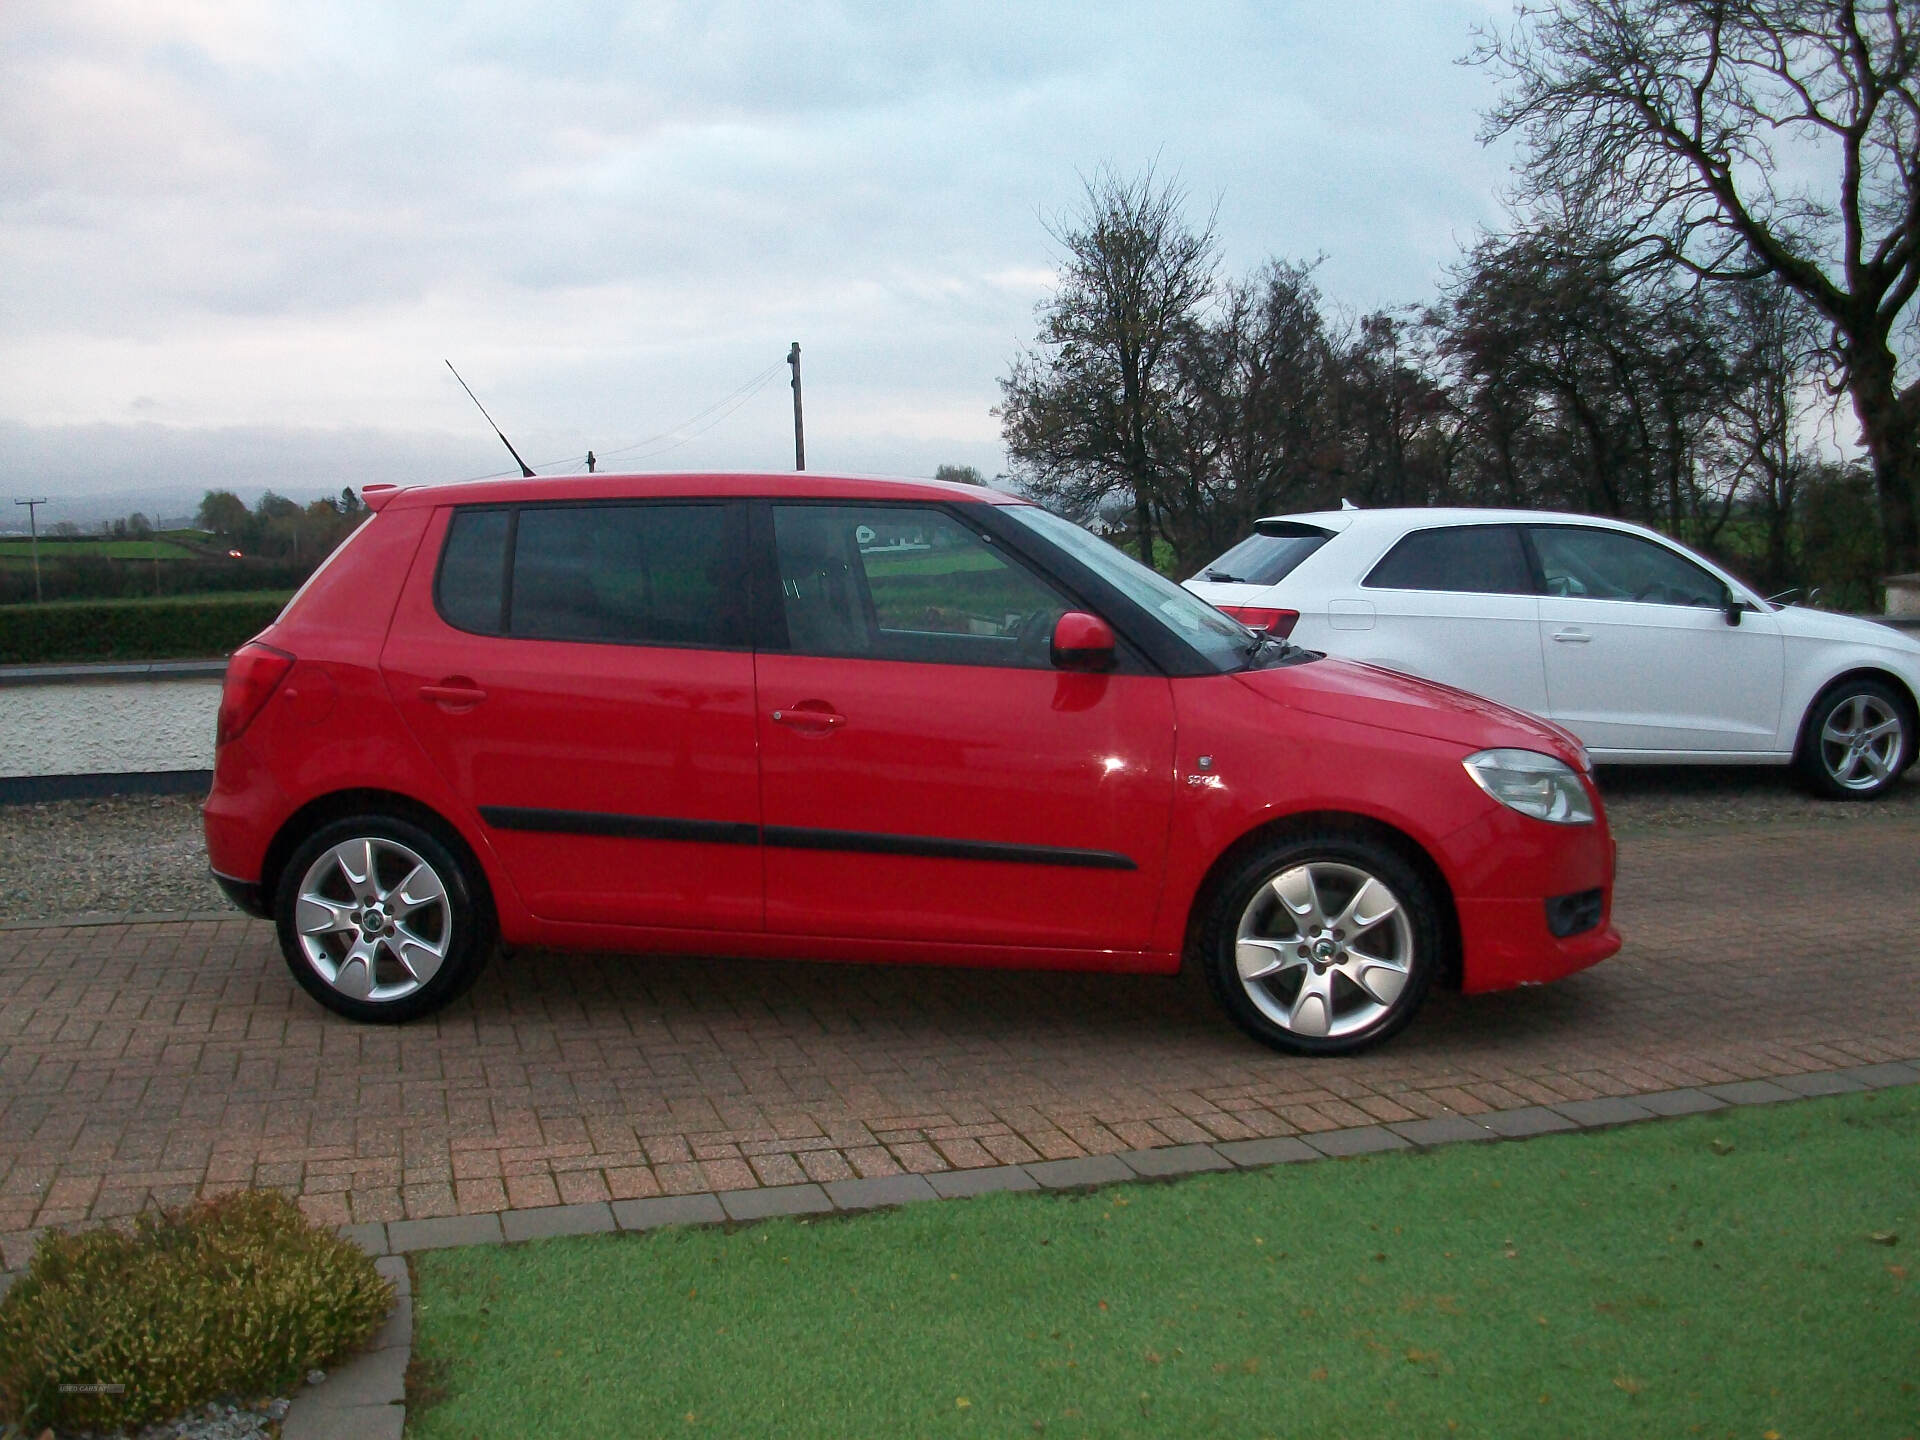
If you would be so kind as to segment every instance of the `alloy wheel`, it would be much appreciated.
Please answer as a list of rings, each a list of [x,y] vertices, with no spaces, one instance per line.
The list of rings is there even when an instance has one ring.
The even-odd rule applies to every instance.
[[[1239,918],[1235,940],[1236,972],[1247,997],[1269,1020],[1292,1034],[1314,1038],[1341,1038],[1367,1030],[1387,1017],[1407,986],[1414,956],[1414,931],[1400,899],[1380,878],[1357,866],[1335,861],[1310,861],[1279,870],[1257,888]]]
[[[315,974],[337,993],[357,1001],[379,1003],[403,1000],[430,982],[446,960],[453,933],[453,912],[443,878],[416,851],[388,837],[359,836],[335,844],[313,859],[299,884],[292,923],[300,952]]]
[[[1899,766],[1905,738],[1902,718],[1888,701],[1872,693],[1856,693],[1842,700],[1829,714],[1819,733],[1820,761],[1833,782],[1850,791],[1869,791],[1886,784]]]

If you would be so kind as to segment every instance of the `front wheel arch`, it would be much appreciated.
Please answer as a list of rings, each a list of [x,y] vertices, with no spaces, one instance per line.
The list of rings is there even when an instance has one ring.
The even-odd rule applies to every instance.
[[[1463,978],[1463,946],[1452,886],[1427,849],[1407,832],[1373,817],[1345,811],[1310,811],[1274,818],[1246,832],[1215,858],[1189,904],[1182,955],[1182,972],[1198,970],[1206,921],[1222,884],[1239,869],[1247,856],[1298,835],[1342,831],[1389,846],[1422,875],[1441,905],[1441,963],[1435,982],[1445,988],[1458,990]]]
[[[1804,708],[1799,723],[1793,754],[1793,764],[1803,777],[1809,777],[1815,762],[1810,759],[1814,720],[1830,697],[1847,686],[1865,682],[1884,688],[1902,712],[1909,738],[1905,755],[1896,772],[1896,776],[1911,768],[1920,754],[1920,700],[1902,677],[1890,671],[1870,666],[1861,666],[1837,675],[1821,686]]]

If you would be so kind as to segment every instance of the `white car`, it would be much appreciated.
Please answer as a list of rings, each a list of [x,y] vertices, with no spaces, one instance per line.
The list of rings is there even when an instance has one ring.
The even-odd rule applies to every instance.
[[[1553,719],[1579,735],[1597,763],[1795,763],[1813,788],[1835,798],[1864,799],[1885,791],[1915,759],[1916,694],[1920,694],[1920,642],[1876,622],[1798,607],[1775,607],[1711,562],[1656,532],[1629,523],[1580,515],[1496,509],[1348,509],[1260,519],[1255,531],[1186,582],[1187,588],[1244,622],[1301,645],[1451,684]]]

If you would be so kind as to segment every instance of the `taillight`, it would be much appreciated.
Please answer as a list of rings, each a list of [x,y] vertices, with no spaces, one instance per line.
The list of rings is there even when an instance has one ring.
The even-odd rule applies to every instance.
[[[1229,605],[1220,605],[1219,609],[1253,630],[1266,632],[1283,639],[1289,637],[1299,617],[1299,612],[1290,609]]]
[[[217,722],[216,745],[222,745],[240,737],[284,679],[296,661],[293,655],[257,642],[249,642],[233,653],[227,667]]]

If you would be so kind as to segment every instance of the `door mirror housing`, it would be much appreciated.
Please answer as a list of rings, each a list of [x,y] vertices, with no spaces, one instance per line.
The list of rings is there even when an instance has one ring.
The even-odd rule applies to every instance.
[[[1747,604],[1728,590],[1723,608],[1726,623],[1731,626],[1741,625],[1743,613],[1749,608]]]
[[[1054,628],[1051,643],[1051,660],[1056,669],[1097,673],[1112,670],[1116,663],[1116,638],[1110,626],[1099,617],[1082,611],[1069,611],[1061,615]]]

